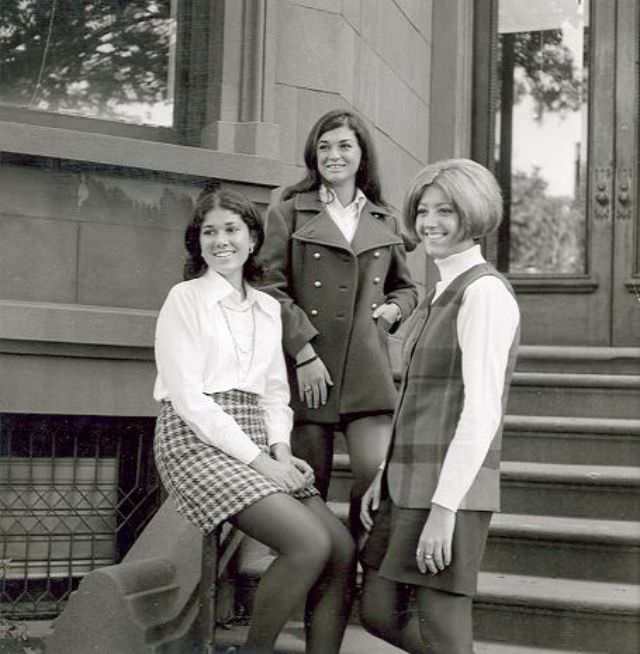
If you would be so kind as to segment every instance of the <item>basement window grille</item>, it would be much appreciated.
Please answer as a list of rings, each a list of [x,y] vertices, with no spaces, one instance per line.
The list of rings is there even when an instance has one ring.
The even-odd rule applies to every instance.
[[[160,504],[160,487],[153,461],[152,445],[155,420],[151,418],[98,416],[44,415],[2,413],[0,419],[0,616],[14,618],[52,617],[58,614],[82,577],[96,568],[120,562]]]

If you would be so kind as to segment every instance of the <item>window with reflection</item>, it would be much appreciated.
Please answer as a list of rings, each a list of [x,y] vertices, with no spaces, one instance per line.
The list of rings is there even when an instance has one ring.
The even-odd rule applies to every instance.
[[[0,12],[0,105],[88,117],[141,125],[173,126],[174,66],[177,0],[3,0]]]
[[[588,0],[552,0],[542,3],[525,0],[500,0],[498,16],[499,48],[498,54],[499,94],[496,116],[496,168],[505,197],[505,219],[500,237],[499,266],[502,270],[517,274],[582,274],[586,272],[586,166],[587,162],[589,13]]]

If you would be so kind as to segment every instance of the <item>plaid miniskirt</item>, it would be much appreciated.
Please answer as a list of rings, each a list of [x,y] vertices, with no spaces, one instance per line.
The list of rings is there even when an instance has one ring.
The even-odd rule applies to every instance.
[[[281,487],[252,468],[215,447],[202,441],[175,411],[170,401],[163,401],[156,425],[154,447],[154,456],[157,468],[164,487],[175,502],[178,512],[205,533],[209,533],[224,521],[259,500],[273,493],[284,492]],[[231,390],[211,395],[213,401],[234,418],[240,427],[263,452],[269,451],[263,412],[256,394],[243,391]],[[298,499],[303,499],[319,493],[312,485],[289,494]]]

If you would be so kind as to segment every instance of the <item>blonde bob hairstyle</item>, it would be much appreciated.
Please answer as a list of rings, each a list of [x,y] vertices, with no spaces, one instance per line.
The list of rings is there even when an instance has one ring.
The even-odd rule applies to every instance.
[[[417,210],[424,192],[428,186],[434,185],[440,188],[453,204],[459,217],[462,238],[477,239],[496,230],[502,219],[502,195],[496,179],[487,168],[469,159],[449,159],[436,162],[425,167],[414,177],[405,196],[403,211],[404,223],[409,234],[417,243],[420,239],[415,229]]]

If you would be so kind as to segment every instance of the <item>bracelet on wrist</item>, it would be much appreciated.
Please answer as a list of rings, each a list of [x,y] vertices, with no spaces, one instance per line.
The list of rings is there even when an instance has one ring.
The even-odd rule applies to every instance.
[[[309,364],[318,359],[318,355],[315,355],[311,357],[301,362],[295,364],[296,369],[300,368]]]

